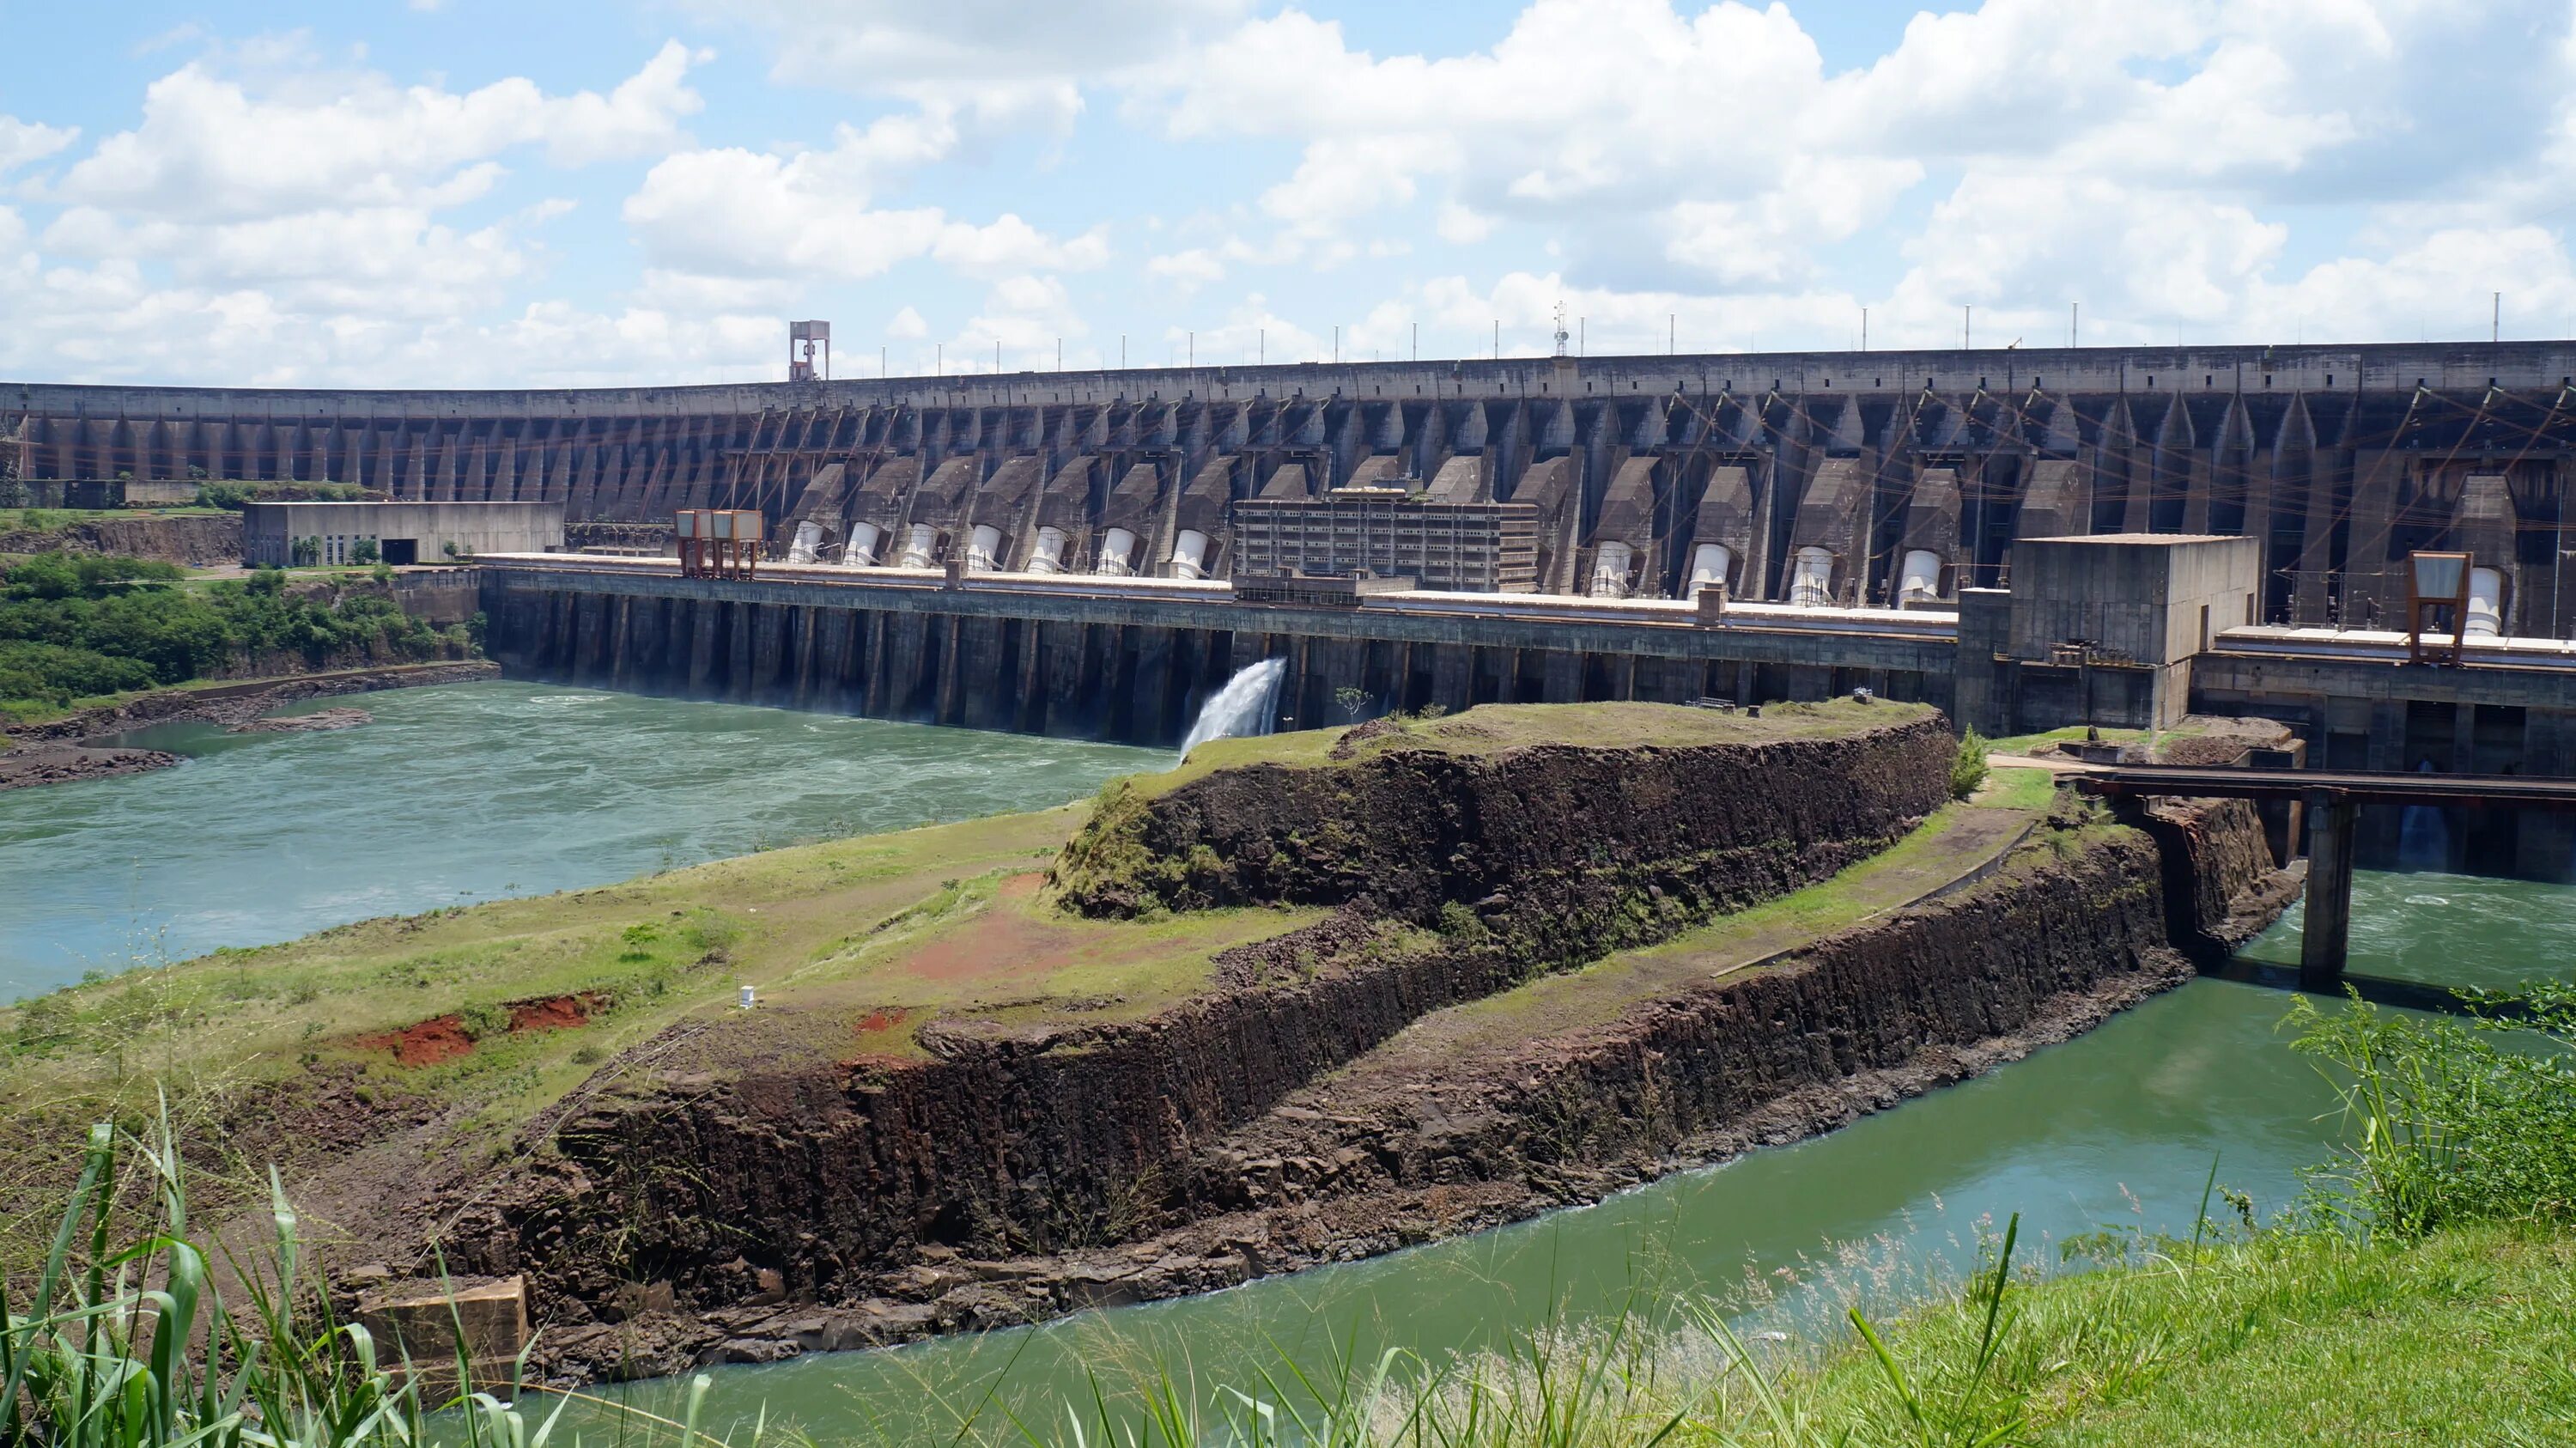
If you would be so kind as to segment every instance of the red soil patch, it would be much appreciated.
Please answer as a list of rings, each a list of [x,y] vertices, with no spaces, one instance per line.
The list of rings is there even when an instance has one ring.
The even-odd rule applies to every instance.
[[[977,980],[1046,973],[1072,962],[1077,938],[1073,933],[1051,928],[1015,909],[996,908],[972,923],[971,928],[954,930],[926,944],[905,962],[905,970],[920,978],[939,981]],[[1016,905],[1034,897],[1043,881],[1041,874],[1031,873],[1004,880],[997,893],[997,905]]]
[[[469,1053],[473,1043],[464,1031],[459,1015],[450,1014],[424,1021],[395,1032],[361,1038],[352,1043],[361,1049],[389,1049],[397,1064],[408,1067],[429,1065]]]
[[[573,995],[541,1000],[511,1003],[510,1031],[514,1034],[534,1030],[552,1030],[578,1027],[588,1023],[590,1009],[596,1004],[595,999],[584,995]]]
[[[470,1053],[474,1045],[458,1014],[452,1013],[422,1021],[398,1031],[357,1038],[350,1044],[362,1050],[390,1050],[397,1065],[408,1067],[431,1065]],[[587,1024],[590,1013],[600,1002],[588,993],[508,1003],[511,1034],[572,1028]]]
[[[862,1033],[878,1033],[886,1031],[903,1022],[908,1014],[907,1008],[895,1007],[875,1010],[858,1022],[855,1029]]]

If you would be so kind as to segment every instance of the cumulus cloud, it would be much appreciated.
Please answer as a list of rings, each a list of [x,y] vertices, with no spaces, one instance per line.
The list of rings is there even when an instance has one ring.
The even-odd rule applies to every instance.
[[[1172,62],[1248,13],[1251,0],[1062,0],[1040,5],[1021,0],[723,0],[697,0],[692,7],[708,17],[757,27],[775,45],[774,76],[798,84],[906,98],[937,114],[966,116],[986,132],[1027,125],[1061,130],[1082,113],[1085,88],[1113,84]]]
[[[42,223],[11,211],[0,233],[0,286],[12,299],[0,363],[25,375],[223,382],[488,380],[493,357],[511,356],[513,371],[552,364],[494,343],[513,292],[542,273],[537,233],[575,208],[573,199],[554,194],[493,208],[516,162],[571,169],[684,143],[681,122],[703,104],[686,79],[705,54],[670,41],[613,89],[551,93],[522,76],[463,91],[323,63],[301,35],[215,44],[145,88],[140,120],[19,189]],[[0,168],[68,154],[77,134],[69,128],[0,119]],[[754,300],[711,296],[703,286],[683,299],[701,318]],[[561,322],[541,304],[507,325],[520,336]],[[630,327],[656,311],[639,305],[626,314]]]
[[[192,62],[146,88],[141,125],[104,138],[45,192],[47,199],[134,214],[220,220],[275,216],[334,205],[454,205],[482,194],[500,172],[495,157],[521,147],[538,147],[556,164],[571,165],[667,147],[681,139],[679,123],[703,104],[685,80],[694,54],[674,40],[613,91],[551,96],[522,76],[461,93],[425,85],[399,87],[380,73],[306,75],[263,95],[205,62]]]
[[[1105,226],[1068,239],[1048,235],[1010,212],[983,224],[953,219],[938,207],[886,208],[874,203],[879,151],[870,133],[845,129],[837,147],[779,155],[734,148],[684,151],[658,161],[623,207],[624,218],[656,267],[711,276],[772,277],[819,274],[851,279],[875,278],[903,262],[928,257],[962,275],[982,279],[1035,269],[1088,271],[1109,259]]]
[[[0,115],[0,175],[50,156],[70,146],[79,134],[76,128],[50,126],[22,121],[8,115]]]

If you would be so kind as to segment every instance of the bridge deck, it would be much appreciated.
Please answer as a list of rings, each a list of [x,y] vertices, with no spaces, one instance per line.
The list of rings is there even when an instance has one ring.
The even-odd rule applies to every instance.
[[[2092,769],[2082,774],[2079,785],[2090,793],[2113,796],[2173,796],[2299,801],[2318,794],[2359,802],[2382,802],[2418,805],[2576,810],[2576,780],[2514,775],[2473,775],[2406,772],[2253,769],[2163,765],[2127,765]]]

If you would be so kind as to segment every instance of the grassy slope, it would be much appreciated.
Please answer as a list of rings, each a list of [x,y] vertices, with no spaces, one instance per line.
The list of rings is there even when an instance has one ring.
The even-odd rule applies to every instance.
[[[2576,1440],[2576,1238],[2478,1228],[2444,1232],[2414,1247],[2364,1246],[2328,1235],[2279,1233],[2100,1272],[2060,1276],[2010,1296],[2020,1316],[1998,1365],[2007,1389],[2028,1394],[2038,1444],[2074,1445],[2538,1444]],[[1895,1334],[1897,1355],[1912,1367],[1963,1360],[1978,1309],[1957,1301],[1914,1315]],[[1813,1407],[1825,1422],[1889,1407],[1883,1370],[1852,1350],[1811,1383]]]
[[[506,1128],[562,1096],[607,1057],[693,1015],[726,1021],[707,1049],[773,1062],[811,1050],[910,1055],[912,1030],[937,1013],[963,1010],[1007,1021],[1071,1012],[1088,1022],[1136,1016],[1173,1002],[1203,984],[1214,951],[1295,928],[1316,912],[1228,910],[1143,922],[1086,921],[1058,915],[1037,892],[1041,873],[1084,809],[1071,807],[773,851],[590,890],[362,922],[277,946],[234,951],[88,983],[0,1012],[0,1101],[72,1115],[140,1107],[160,1084],[236,1091],[335,1060],[470,1110],[469,1123]],[[450,1014],[481,1033],[470,1052],[447,1061],[405,1068],[376,1037]],[[575,995],[605,1003],[576,1030],[512,1033],[498,1030],[507,1003]],[[741,984],[756,988],[764,1009],[746,1016],[729,1009]],[[854,1035],[853,1022],[873,1016],[893,1026]]]
[[[842,947],[852,934],[939,895],[949,882],[999,869],[1040,867],[1080,815],[1068,808],[762,853],[596,889],[353,924],[273,947],[224,951],[183,964],[108,978],[0,1012],[0,1038],[13,1046],[0,1065],[0,1098],[17,1104],[147,1098],[153,1079],[212,1071],[258,1080],[334,1054],[402,1078],[405,1084],[513,1118],[561,1094],[602,1054],[646,1038],[691,1012],[721,1008],[744,982],[765,988]],[[352,1040],[450,1013],[578,992],[601,992],[616,1004],[587,1029],[488,1040],[460,1060],[405,1071]]]
[[[2101,742],[2117,744],[2145,743],[2158,750],[2171,743],[2204,737],[2209,730],[2189,726],[2160,730],[2102,727],[2095,729],[2077,725],[2057,729],[1989,740],[1989,750],[1995,754],[2026,755],[2043,745],[2077,743],[2086,739],[2088,732],[2097,733]]]

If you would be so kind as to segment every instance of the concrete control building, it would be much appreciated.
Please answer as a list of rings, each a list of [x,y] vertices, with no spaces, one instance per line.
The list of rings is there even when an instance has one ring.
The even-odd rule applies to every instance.
[[[360,542],[373,542],[378,559],[399,566],[443,562],[489,553],[542,553],[560,550],[565,536],[565,505],[551,502],[292,502],[253,502],[244,509],[243,560],[246,566],[289,566],[295,563],[294,546],[298,539],[319,539],[312,562],[336,566],[355,562]]]
[[[1330,575],[1359,573],[1409,579],[1424,588],[1471,592],[1529,592],[1535,588],[1538,568],[1537,510],[1528,504],[1437,501],[1418,497],[1399,487],[1336,489],[1321,498],[1258,498],[1235,503],[1232,516],[1236,540],[1235,576],[1241,578],[1288,574]]]

